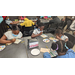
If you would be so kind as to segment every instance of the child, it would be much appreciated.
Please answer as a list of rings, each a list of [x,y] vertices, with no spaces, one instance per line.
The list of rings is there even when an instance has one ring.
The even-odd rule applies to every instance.
[[[68,41],[68,37],[65,35],[64,35],[62,30],[58,29],[55,31],[56,38],[59,40],[64,40],[65,42]]]
[[[12,25],[12,31],[8,31],[4,33],[4,35],[2,36],[1,41],[3,41],[3,43],[12,43],[12,42],[15,42],[15,38],[21,38],[22,37],[22,33],[19,30],[18,26],[15,25]],[[13,40],[12,40],[13,39]],[[2,43],[2,42],[1,43]]]
[[[52,43],[51,49],[52,47],[52,49],[57,51],[58,55],[56,58],[75,58],[75,52],[70,48],[73,48],[73,43],[69,41],[66,42],[62,40],[63,41],[57,41],[56,43]],[[47,52],[46,52],[43,54],[44,58],[51,58],[50,54]]]
[[[31,36],[32,38],[42,35],[44,27],[45,26],[41,23],[39,24],[38,25],[38,29],[35,29],[32,34]]]
[[[12,24],[16,24],[20,22],[18,21],[11,21],[8,15],[6,18],[6,24],[8,24],[12,29]]]

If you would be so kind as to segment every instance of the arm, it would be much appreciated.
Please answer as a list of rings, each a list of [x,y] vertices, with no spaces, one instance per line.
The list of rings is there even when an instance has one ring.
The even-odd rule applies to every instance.
[[[43,32],[40,33],[36,35],[33,33],[31,36],[31,38],[34,38],[38,36],[42,35]]]
[[[66,38],[65,41],[66,43],[68,40],[68,38]]]
[[[19,25],[23,26],[25,25],[25,22],[24,22]]]
[[[7,38],[4,34],[0,40],[0,43],[12,43],[16,41],[16,39],[15,38],[11,40],[6,40]]]

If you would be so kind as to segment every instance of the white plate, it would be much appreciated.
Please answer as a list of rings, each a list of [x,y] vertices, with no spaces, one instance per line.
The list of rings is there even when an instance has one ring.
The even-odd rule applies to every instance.
[[[32,49],[31,52],[32,55],[39,55],[40,54],[40,50],[36,49]]]
[[[47,43],[51,41],[48,39],[43,39],[43,42]]]

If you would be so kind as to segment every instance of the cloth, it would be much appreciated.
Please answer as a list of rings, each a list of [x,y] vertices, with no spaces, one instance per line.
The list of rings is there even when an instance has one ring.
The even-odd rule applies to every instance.
[[[40,32],[44,32],[42,31],[38,31],[40,30],[36,29],[32,32],[36,35],[39,34]]]
[[[1,15],[0,18],[0,24],[3,20],[3,17]]]
[[[61,36],[61,39],[65,41],[68,37],[66,35],[62,35],[64,36]]]
[[[65,55],[58,56],[55,58],[75,58],[75,52],[73,50],[69,49],[66,53]],[[46,58],[51,58],[50,54],[47,52],[43,54],[43,57]]]
[[[19,25],[27,27],[33,27],[31,26],[35,24],[34,23],[33,21],[28,19],[29,18],[24,18],[25,21]]]
[[[70,26],[71,31],[72,30],[75,30],[75,19]]]
[[[10,20],[6,20],[6,24],[11,25],[9,24],[13,22]]]
[[[1,16],[3,17],[3,21],[6,17],[6,16]]]
[[[15,38],[12,34],[12,31],[8,31],[3,34],[7,37],[8,40],[11,39]],[[20,31],[18,35],[16,38],[20,38],[22,37],[22,33]]]
[[[20,19],[23,20],[25,20],[23,19],[27,17],[26,16],[22,17],[21,15]]]

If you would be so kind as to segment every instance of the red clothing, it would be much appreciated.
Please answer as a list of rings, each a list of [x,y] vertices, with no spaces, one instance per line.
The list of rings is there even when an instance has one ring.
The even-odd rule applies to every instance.
[[[3,17],[3,21],[6,17],[6,16],[1,16]]]

